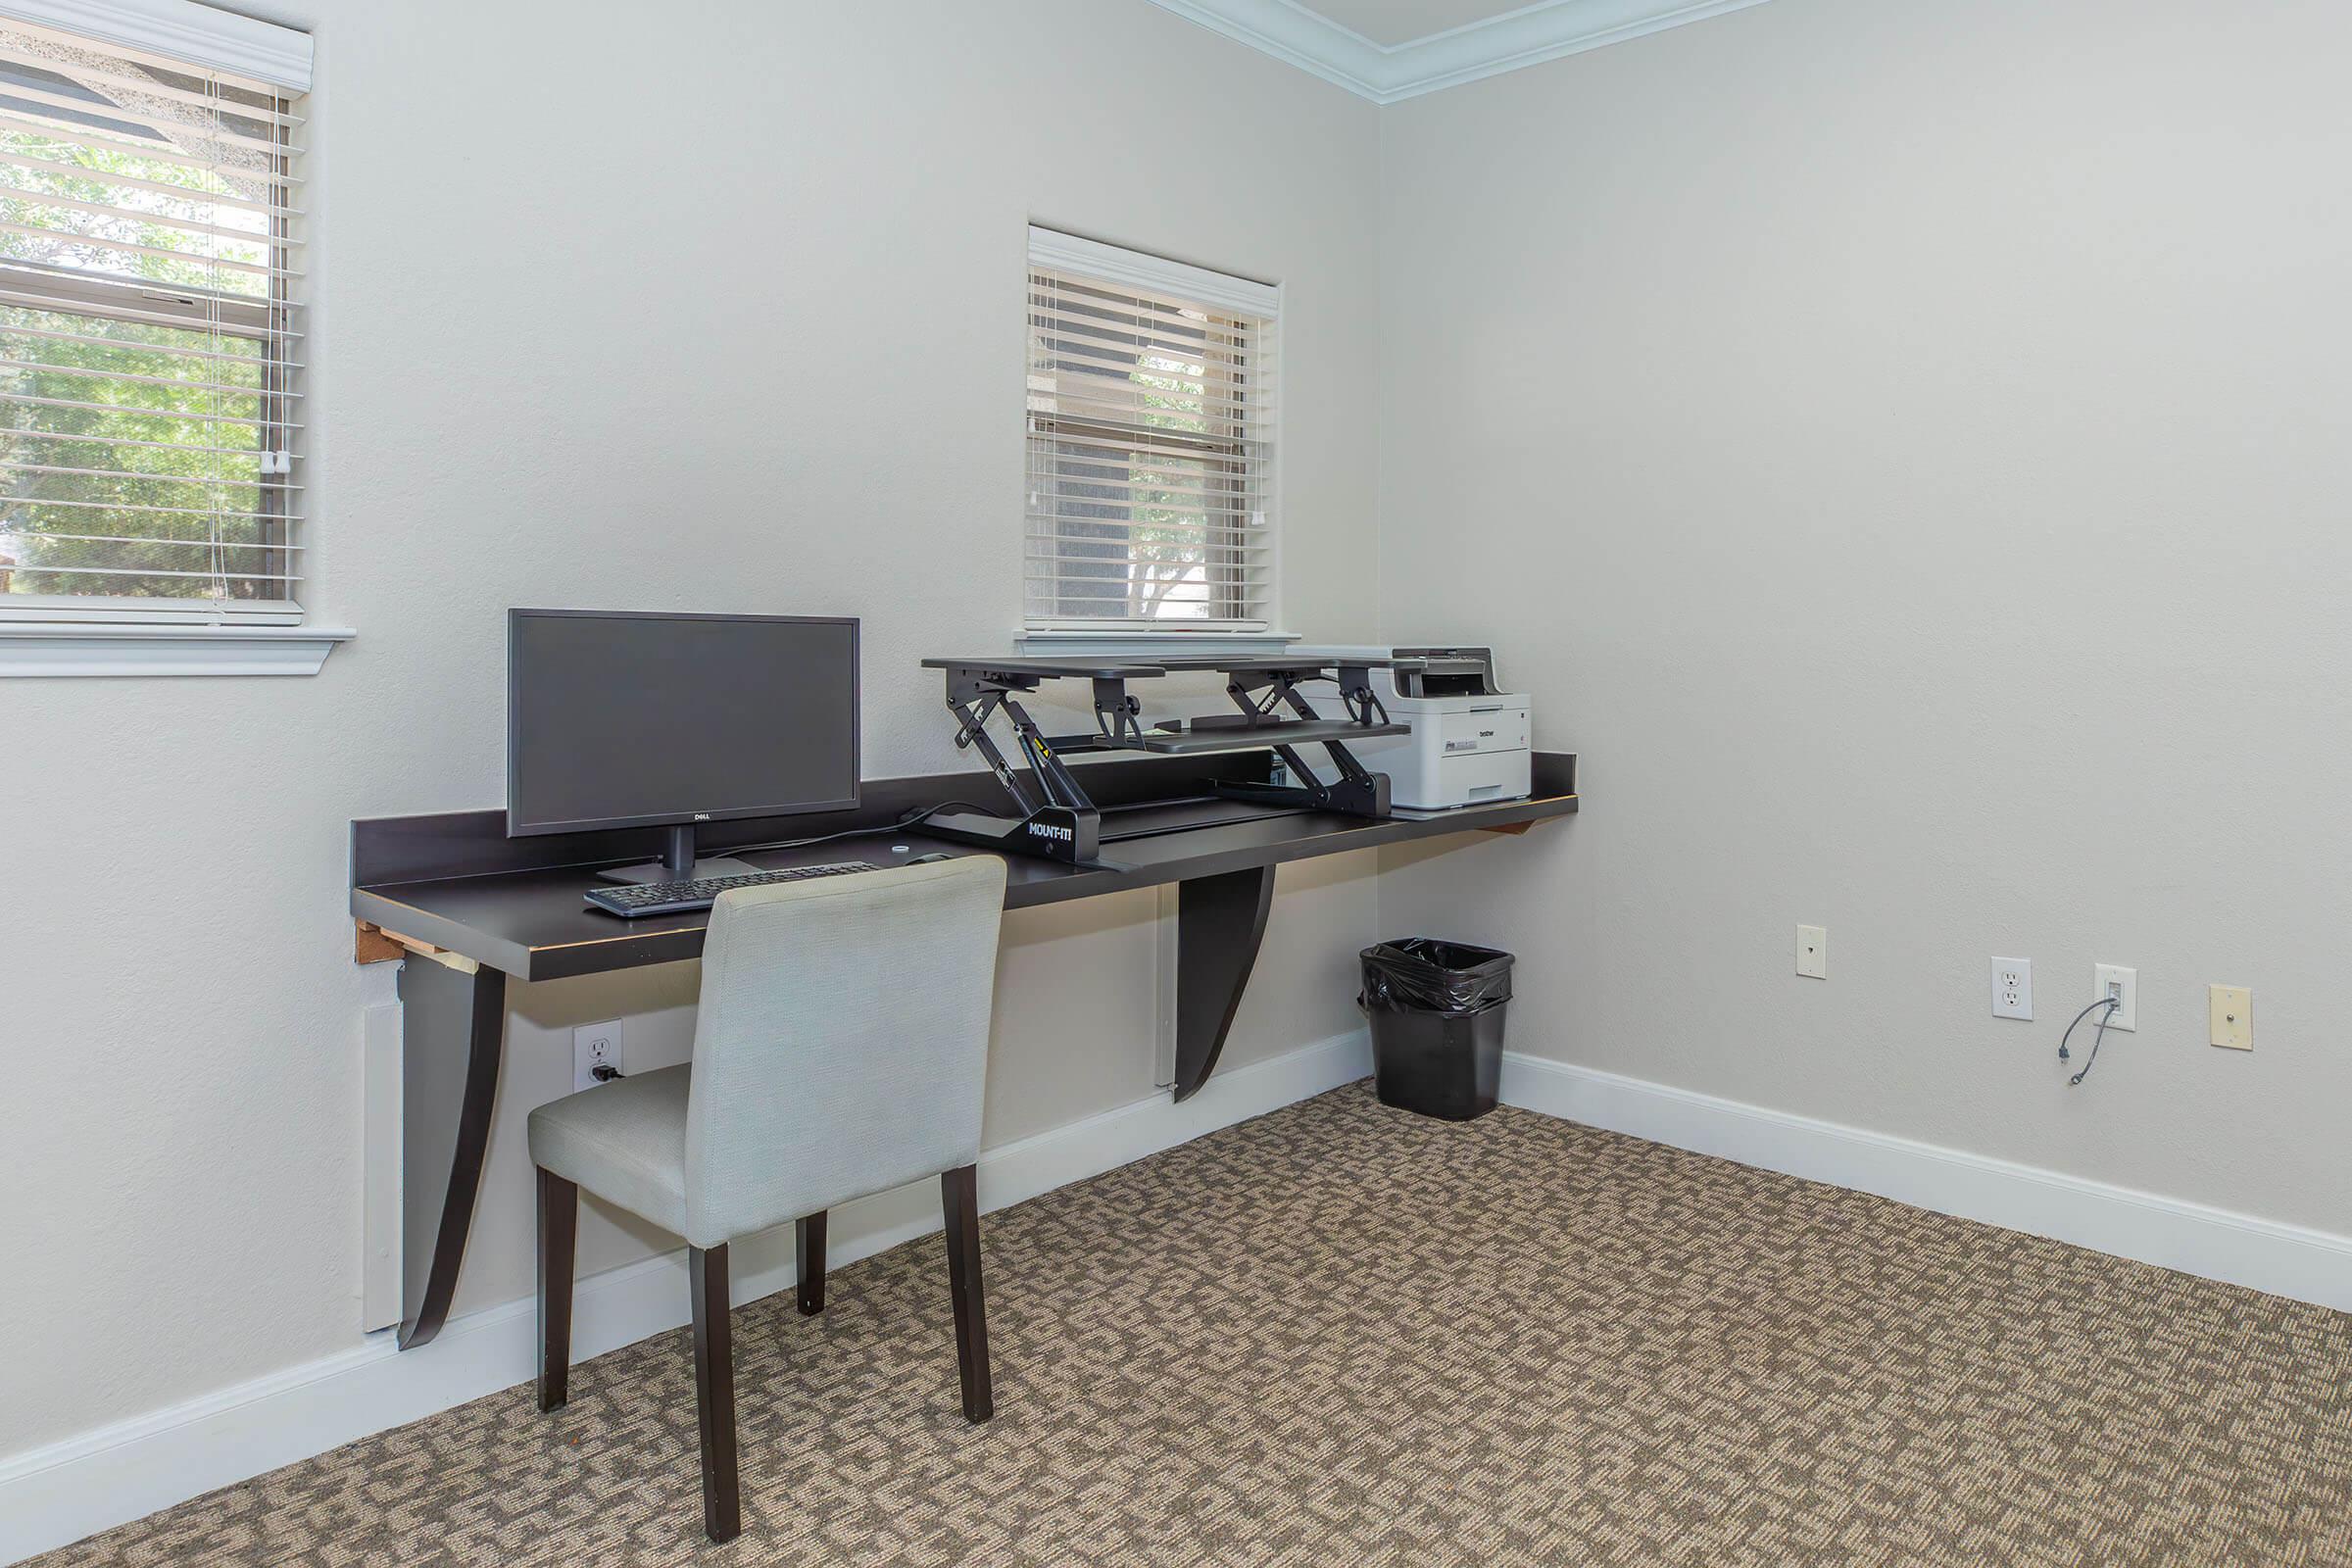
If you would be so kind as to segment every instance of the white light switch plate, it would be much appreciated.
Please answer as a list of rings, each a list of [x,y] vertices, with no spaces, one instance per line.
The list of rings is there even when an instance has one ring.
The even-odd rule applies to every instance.
[[[1991,1012],[1997,1017],[2031,1020],[2034,1017],[2033,1006],[2031,959],[1995,956],[1991,960]]]
[[[1800,976],[1827,979],[1827,929],[1821,926],[1797,925],[1795,935],[1795,973]]]

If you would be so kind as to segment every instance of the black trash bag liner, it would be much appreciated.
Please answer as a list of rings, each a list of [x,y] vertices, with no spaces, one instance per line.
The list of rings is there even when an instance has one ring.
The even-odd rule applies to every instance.
[[[1432,1011],[1460,1016],[1483,1011],[1510,1000],[1513,954],[1423,937],[1383,943],[1362,952],[1363,990],[1357,1001],[1366,1010]]]

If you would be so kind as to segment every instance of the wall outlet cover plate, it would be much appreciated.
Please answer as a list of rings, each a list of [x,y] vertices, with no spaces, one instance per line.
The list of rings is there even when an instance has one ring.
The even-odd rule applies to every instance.
[[[2114,994],[2121,998],[2120,1005],[2108,1010],[2105,1022],[2110,1031],[2136,1032],[2136,969],[2111,964],[2095,964],[2094,969],[2094,1001]],[[2098,1021],[2094,1013],[2092,1022]]]
[[[613,1019],[575,1027],[572,1032],[574,1056],[574,1092],[596,1088],[602,1082],[594,1076],[596,1067],[609,1066],[618,1070],[623,1021]]]
[[[1992,1014],[1996,1017],[2030,1020],[2034,1018],[2032,988],[2031,959],[1995,956],[1990,961]]]
[[[2210,1042],[2214,1047],[2250,1052],[2253,1048],[2250,988],[2217,985],[2209,986]]]
[[[1819,926],[1797,925],[1795,940],[1795,973],[1800,976],[1827,979],[1827,929]]]

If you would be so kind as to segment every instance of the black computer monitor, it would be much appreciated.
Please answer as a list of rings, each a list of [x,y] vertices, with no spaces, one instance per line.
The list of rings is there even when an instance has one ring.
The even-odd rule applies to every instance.
[[[633,826],[667,827],[661,862],[599,873],[625,883],[750,872],[748,863],[694,859],[694,823],[845,809],[858,804],[858,620],[848,618],[515,609],[509,615],[508,834],[521,836]]]

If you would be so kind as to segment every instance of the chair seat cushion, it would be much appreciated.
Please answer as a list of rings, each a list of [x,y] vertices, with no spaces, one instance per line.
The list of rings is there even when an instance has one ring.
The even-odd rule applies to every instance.
[[[618,1079],[536,1107],[528,1117],[528,1143],[533,1163],[675,1234],[686,1229],[685,1180],[687,1118],[691,1066],[680,1065]]]

